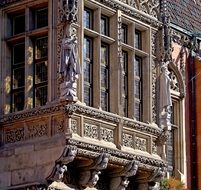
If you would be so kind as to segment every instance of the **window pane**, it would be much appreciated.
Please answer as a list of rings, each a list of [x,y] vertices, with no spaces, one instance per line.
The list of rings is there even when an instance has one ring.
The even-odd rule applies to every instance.
[[[141,46],[141,39],[142,41],[141,36],[141,31],[137,30],[135,32],[135,48],[139,49],[143,48]]]
[[[25,72],[24,67],[18,67],[20,68],[13,69],[13,88],[15,89],[20,87],[24,87],[25,76]]]
[[[134,86],[135,92],[134,91],[135,98],[140,99],[141,99],[141,82],[139,80],[135,80],[135,88]]]
[[[106,67],[102,66],[101,67],[101,86],[106,89],[108,88],[108,69]]]
[[[128,26],[126,24],[122,24],[121,35],[121,39],[123,43],[127,43],[127,38]]]
[[[18,92],[14,92],[13,95],[13,111],[16,112],[14,111],[19,111],[24,109],[24,91],[16,91]]]
[[[47,61],[43,62],[42,62],[35,64],[35,81],[36,85],[37,83],[46,82],[47,80],[47,76],[48,78],[47,73],[47,69],[48,69],[47,65]]]
[[[92,16],[93,18],[93,14],[92,10],[91,10],[87,8],[85,8],[84,11],[84,27],[90,29],[92,29],[92,18],[93,20]]]
[[[14,35],[25,32],[25,16],[23,13],[22,15],[18,15],[14,17],[13,18],[13,33]]]
[[[107,65],[108,63],[108,50],[107,46],[101,46],[101,64]]]
[[[47,100],[47,86],[40,86],[42,87],[37,87],[35,90],[35,106],[42,106],[46,104]]]
[[[16,65],[22,63],[24,63],[25,59],[25,44],[23,43],[19,44],[18,44],[13,47],[13,64]]]
[[[35,15],[36,22],[35,26],[36,28],[40,28],[43,27],[48,26],[48,10],[47,8],[43,8],[45,9],[36,10]]]
[[[140,77],[141,77],[141,71],[142,63],[142,59],[141,58],[136,56],[135,59],[134,68],[134,72],[135,76]]]
[[[47,57],[48,53],[48,39],[47,37],[44,37],[36,39],[35,48],[35,59],[40,59],[46,57]]]
[[[134,116],[136,119],[137,120],[139,121],[141,118],[141,106],[140,102],[135,102]]]
[[[105,16],[102,15],[101,18],[101,34],[106,35],[108,36],[109,34],[109,18]]]
[[[93,71],[92,64],[92,59],[93,55],[92,52],[93,46],[93,42],[91,38],[85,37],[84,40],[84,66],[83,64],[84,72],[84,101],[88,106],[92,106],[92,75]]]
[[[102,110],[108,111],[108,93],[105,91],[101,91],[101,106]]]

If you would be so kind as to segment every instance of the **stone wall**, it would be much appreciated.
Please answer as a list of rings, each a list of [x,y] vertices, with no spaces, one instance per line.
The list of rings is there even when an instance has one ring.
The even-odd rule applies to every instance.
[[[16,144],[16,143],[0,148],[0,189],[4,190],[8,187],[17,186],[24,184],[33,183],[42,183],[42,184],[46,183],[46,179],[52,171],[52,169],[55,164],[55,160],[57,160],[62,153],[64,148],[65,142],[64,138],[60,135],[44,140],[35,140],[31,142],[21,143]]]

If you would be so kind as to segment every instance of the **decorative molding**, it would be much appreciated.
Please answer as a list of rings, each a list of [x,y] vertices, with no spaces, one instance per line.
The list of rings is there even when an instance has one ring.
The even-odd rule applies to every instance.
[[[150,158],[140,155],[136,155],[128,153],[126,153],[116,149],[112,149],[96,145],[78,141],[73,139],[68,139],[67,144],[75,146],[78,148],[78,152],[77,155],[80,156],[90,157],[92,158],[97,157],[97,154],[101,152],[106,152],[111,155],[110,159],[112,163],[117,163],[122,162],[120,163],[124,165],[128,162],[125,160],[134,160],[139,161],[140,165],[146,168],[148,166],[149,169],[149,166],[154,167],[165,167],[167,163],[162,160],[160,160],[152,158],[148,157]],[[119,158],[121,159],[118,159]]]
[[[147,151],[147,139],[139,137],[136,136],[135,139],[135,149],[137,149],[143,151]]]
[[[5,142],[6,144],[11,143],[22,141],[25,139],[25,133],[24,128],[18,128],[16,129],[5,131],[5,135],[4,139],[5,137]]]
[[[132,147],[134,147],[133,136],[132,134],[123,133],[122,137],[123,139],[122,138],[123,146],[134,148]]]
[[[84,123],[84,136],[89,137],[94,139],[98,139],[99,138],[98,131],[98,126],[91,124],[88,123]]]
[[[133,7],[134,2],[132,1],[134,0],[127,1],[128,3],[126,4],[124,0],[95,0],[97,1],[116,10],[120,10],[125,14],[134,18],[142,22],[144,22],[158,28],[158,27],[162,26],[161,22],[155,17],[159,16],[159,5],[158,0],[154,1],[152,0],[142,1],[140,0],[140,4],[139,2],[136,4],[141,6],[137,7]],[[139,10],[135,8],[139,8],[141,10]],[[136,2],[139,0],[135,0]]]
[[[73,133],[77,134],[78,132],[78,121],[75,119],[71,119],[71,129]]]
[[[114,131],[113,130],[101,127],[100,130],[100,139],[106,141],[106,142],[110,142],[114,143]]]

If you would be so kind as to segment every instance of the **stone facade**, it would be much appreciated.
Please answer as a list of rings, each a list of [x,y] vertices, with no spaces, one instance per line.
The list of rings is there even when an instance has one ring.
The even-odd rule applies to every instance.
[[[0,77],[3,82],[1,88],[0,113],[0,179],[0,189],[14,189],[18,190],[39,189],[57,190],[72,189],[109,189],[128,190],[137,189],[142,190],[159,189],[158,185],[161,179],[172,172],[179,180],[183,174],[186,183],[186,152],[184,140],[185,136],[184,109],[185,85],[183,81],[185,77],[185,60],[187,56],[182,52],[188,49],[188,46],[180,53],[181,46],[178,41],[178,35],[171,33],[172,39],[168,37],[171,31],[169,25],[166,7],[166,1],[116,0],[91,1],[65,0],[53,1],[41,0],[31,1],[23,0],[9,1],[1,0],[0,5],[0,22],[2,26],[0,34],[1,40],[0,45],[2,49],[0,56],[1,70]],[[34,47],[35,39],[48,36],[48,42],[44,46],[48,49],[47,98],[45,105],[37,106],[37,97],[32,90],[37,88],[39,84],[30,83],[29,79],[34,81],[37,76],[33,74],[37,68],[32,72],[31,65],[38,61],[33,54],[38,51]],[[13,106],[15,99],[11,95],[16,89],[12,87],[14,81],[10,75],[11,71],[15,72],[15,65],[9,66],[13,59],[11,47],[24,39],[26,52],[25,57],[25,75],[26,81],[24,85],[24,107],[17,112]],[[84,42],[86,36],[94,41],[93,58],[93,85],[94,93],[92,97],[93,106],[86,106],[84,68],[85,47]],[[174,112],[179,123],[174,123],[176,130],[175,135],[177,140],[176,144],[184,143],[169,153],[167,143],[171,133],[170,109],[159,103],[162,98],[159,93],[165,88],[168,92],[167,100],[175,100],[179,112]],[[102,59],[99,50],[103,47],[109,47],[110,52],[109,65],[109,89],[103,89],[110,91],[109,98],[109,110],[104,110],[102,106],[103,100],[100,95],[103,90],[101,76],[101,67],[107,67],[101,63]],[[127,51],[129,63],[127,88],[129,89],[128,96],[128,113],[126,117],[123,112],[124,92],[123,83],[126,75],[123,64],[123,55]],[[135,72],[135,57],[141,58],[143,65],[140,71],[143,77],[143,82],[141,94],[142,98],[134,98],[137,87],[133,87],[135,81],[141,81],[138,76],[134,78]],[[19,13],[25,15],[26,25],[25,29],[22,33],[16,34],[6,26],[15,27],[16,17]],[[37,11],[47,9],[48,26],[36,28],[34,23],[41,19]],[[84,25],[85,13],[85,7],[97,20],[93,21],[93,30]],[[165,65],[170,83],[162,83],[160,79],[161,71]],[[108,37],[105,31],[101,31],[101,27],[109,18],[110,22],[110,34]],[[142,36],[141,47],[135,47],[134,42],[138,33]],[[128,43],[122,40],[123,25],[128,26],[126,39]],[[170,153],[170,161],[179,157],[174,166],[174,170],[168,168],[172,165],[167,162]],[[136,115],[137,106],[135,102],[141,100],[140,119]],[[173,57],[171,52],[172,48],[171,44],[176,47],[173,52]],[[176,56],[179,51],[179,62]]]

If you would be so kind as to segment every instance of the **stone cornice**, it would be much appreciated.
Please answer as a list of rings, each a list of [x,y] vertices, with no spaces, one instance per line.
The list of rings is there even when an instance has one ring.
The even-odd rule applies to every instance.
[[[127,161],[134,160],[139,161],[140,163],[139,167],[150,169],[153,169],[153,165],[155,167],[166,167],[166,162],[165,162],[162,160],[151,158],[144,156],[140,155],[136,155],[129,153],[123,152],[120,150],[103,147],[96,145],[83,142],[72,139],[68,139],[67,142],[67,144],[75,146],[78,148],[77,156],[83,156],[91,158],[95,158],[101,152],[106,152],[111,155],[110,159],[110,163],[118,164],[123,165],[125,165],[129,162]]]
[[[146,13],[141,10],[138,10],[132,6],[122,2],[122,0],[96,0],[96,1],[101,3],[105,5],[110,7],[111,8],[116,10],[120,10],[125,14],[134,18],[142,22],[146,22],[145,23],[157,28],[161,26],[162,26],[162,24],[158,19],[153,16]],[[158,3],[158,7],[159,9],[159,5]],[[147,5],[149,8],[148,4]],[[158,18],[158,15],[157,16]]]

